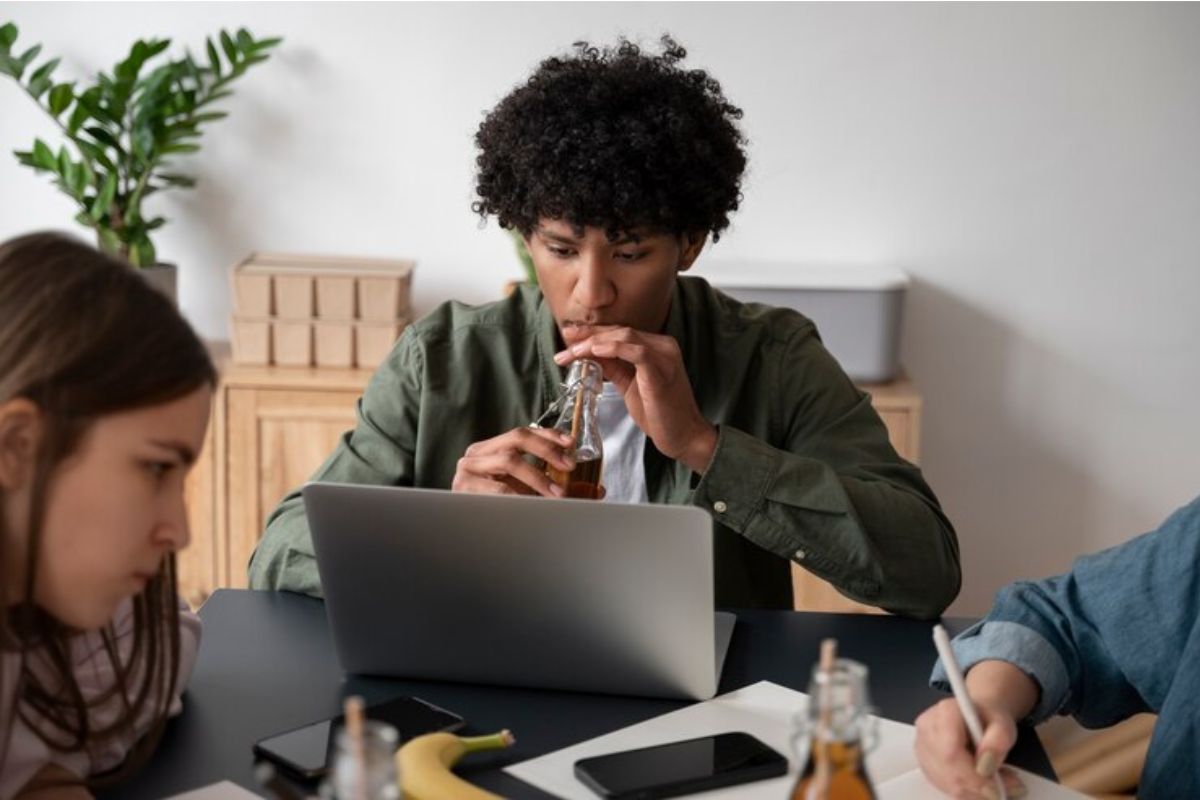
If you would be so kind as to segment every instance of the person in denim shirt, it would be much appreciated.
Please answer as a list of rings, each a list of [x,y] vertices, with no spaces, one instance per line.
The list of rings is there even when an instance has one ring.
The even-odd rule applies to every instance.
[[[1034,582],[1017,582],[1001,590],[989,615],[953,641],[955,655],[966,673],[967,688],[982,717],[986,732],[975,756],[970,755],[964,722],[952,697],[925,711],[917,721],[917,756],[926,775],[935,785],[957,797],[993,797],[996,791],[989,780],[1016,740],[1015,721],[1037,724],[1054,714],[1069,714],[1087,728],[1107,727],[1142,711],[1159,714],[1137,794],[1144,798],[1200,798],[1200,624],[1200,501],[1199,497],[1170,516],[1157,530],[1105,551],[1080,558],[1066,574]],[[935,665],[931,685],[950,691],[941,662]]]

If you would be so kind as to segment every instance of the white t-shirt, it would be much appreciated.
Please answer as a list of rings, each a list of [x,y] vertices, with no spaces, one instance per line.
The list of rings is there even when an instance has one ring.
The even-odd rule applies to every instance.
[[[600,429],[603,433],[603,462],[601,483],[606,489],[605,500],[613,502],[646,503],[648,499],[643,459],[646,438],[644,432],[638,428],[629,414],[621,394],[613,383],[605,381],[599,401],[598,412]]]
[[[0,747],[8,734],[7,752],[0,761],[0,800],[11,800],[39,770],[52,763],[80,777],[85,777],[116,768],[152,723],[153,710],[146,706],[130,733],[85,751],[66,754],[50,750],[38,735],[18,719],[14,720],[14,705],[19,655],[0,651]],[[90,632],[78,636],[71,643],[75,677],[85,698],[92,698],[112,686],[112,667],[98,633]],[[196,659],[201,633],[201,619],[180,602],[180,649],[179,680],[171,701],[170,715],[178,714],[182,708],[180,696],[186,686]],[[118,608],[114,621],[117,651],[122,659],[128,659],[132,646],[133,618],[131,601],[126,600]],[[98,726],[110,722],[122,709],[114,696],[111,702],[92,711],[92,723]],[[29,655],[36,670],[38,655],[35,651]],[[133,678],[136,685],[139,677],[135,672]],[[5,730],[13,725],[10,736]]]

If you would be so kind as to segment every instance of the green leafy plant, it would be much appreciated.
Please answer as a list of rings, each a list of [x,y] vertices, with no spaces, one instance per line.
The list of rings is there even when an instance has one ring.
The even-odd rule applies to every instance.
[[[12,78],[55,122],[68,142],[56,150],[38,137],[29,151],[13,151],[20,163],[53,176],[54,183],[80,207],[75,220],[95,231],[100,248],[137,266],[154,265],[157,256],[150,234],[167,222],[163,217],[145,218],[142,202],[153,193],[169,187],[191,188],[196,178],[173,170],[173,158],[198,151],[203,127],[227,115],[211,106],[232,93],[228,86],[253,66],[268,59],[270,49],[282,42],[281,38],[255,39],[245,28],[206,39],[206,63],[201,63],[188,52],[183,58],[160,60],[154,67],[150,63],[170,47],[170,39],[135,41],[127,57],[114,66],[111,73],[98,72],[95,83],[82,89],[74,82],[59,82],[52,76],[61,59],[52,57],[30,71],[42,48],[38,43],[16,56],[17,27],[10,22],[0,27],[0,72]]]

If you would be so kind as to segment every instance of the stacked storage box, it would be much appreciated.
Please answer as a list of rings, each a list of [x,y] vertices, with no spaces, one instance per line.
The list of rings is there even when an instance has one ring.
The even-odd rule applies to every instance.
[[[233,360],[239,364],[262,365],[375,368],[382,362],[409,321],[413,261],[255,253],[234,267]]]

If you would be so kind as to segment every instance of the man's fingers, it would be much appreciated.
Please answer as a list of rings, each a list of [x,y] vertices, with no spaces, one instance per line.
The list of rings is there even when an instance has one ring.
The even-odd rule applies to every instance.
[[[458,492],[492,494],[513,494],[518,493],[507,482],[494,479],[486,476],[467,473],[457,473],[452,484],[452,491]]]
[[[570,469],[573,465],[567,460],[568,450],[573,444],[569,434],[563,433],[552,428],[523,427],[510,430],[496,437],[469,445],[464,454],[468,459],[503,453],[518,452],[534,455],[561,468]]]
[[[574,458],[570,450],[574,445],[570,435],[553,429],[529,427],[512,431],[510,440],[512,449],[535,456],[561,469],[569,470],[575,467]]]
[[[636,377],[636,371],[634,367],[617,359],[596,359],[602,369],[605,380],[611,381],[623,397],[629,387]]]
[[[465,457],[458,462],[457,474],[478,476],[498,481],[515,480],[544,496],[561,497],[565,494],[562,488],[554,482],[541,470],[530,464],[515,451],[511,451],[474,457]],[[512,488],[506,483],[506,488]]]

